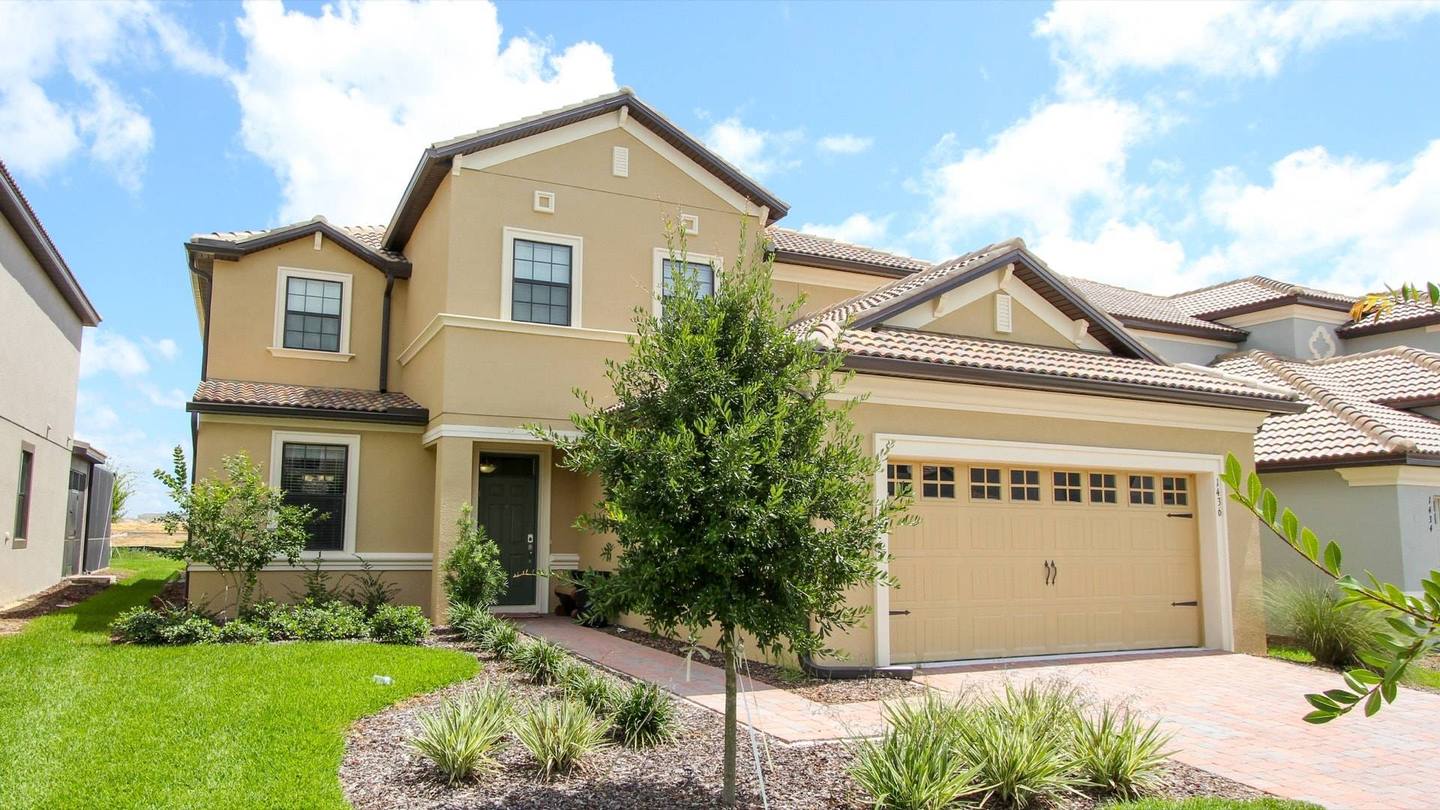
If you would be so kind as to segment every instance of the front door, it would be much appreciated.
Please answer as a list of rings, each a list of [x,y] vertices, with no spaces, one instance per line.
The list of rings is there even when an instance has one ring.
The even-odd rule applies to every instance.
[[[513,577],[522,573],[533,573],[536,569],[536,537],[538,525],[538,456],[482,455],[479,462],[479,474],[477,519],[480,525],[499,547],[502,565],[512,578],[506,591],[499,600],[500,606],[530,606],[536,604],[536,579],[533,575]]]

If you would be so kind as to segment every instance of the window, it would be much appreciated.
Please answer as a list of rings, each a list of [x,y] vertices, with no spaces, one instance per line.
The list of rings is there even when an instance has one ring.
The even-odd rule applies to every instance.
[[[286,280],[283,348],[333,352],[341,352],[341,328],[342,324],[343,284],[338,281],[290,275]]]
[[[534,192],[533,205],[533,210],[540,213],[555,213],[556,196],[554,192],[542,191],[538,190]]]
[[[28,536],[28,518],[31,499],[34,459],[34,450],[22,448],[17,489],[17,497],[13,538],[19,540]]]
[[[1155,477],[1150,475],[1129,475],[1129,502],[1133,505],[1155,505]]]
[[[998,501],[1002,499],[1001,472],[1000,468],[989,468],[971,467],[970,472],[970,491],[972,500],[991,500]]]
[[[526,322],[570,326],[572,249],[569,245],[545,243],[526,239],[515,239],[513,245],[512,320]]]
[[[349,448],[345,445],[333,445],[284,442],[283,446],[280,487],[284,491],[286,504],[313,507],[318,514],[310,526],[311,538],[305,550],[341,550],[345,549]]]
[[[952,499],[956,497],[955,468],[950,466],[922,465],[922,495],[927,498],[933,498]]]
[[[1116,474],[1098,473],[1089,473],[1090,503],[1113,504],[1117,503],[1117,478]]]
[[[1082,476],[1081,472],[1061,471],[1054,471],[1053,476],[1053,495],[1055,503],[1082,503]]]
[[[675,262],[666,257],[662,261],[662,296],[667,299],[673,294],[675,282],[675,270],[677,266],[683,265],[693,278],[698,296],[702,298],[713,295],[714,289],[714,268],[710,263],[688,261],[682,262]]]
[[[887,464],[887,492],[889,496],[906,495],[913,495],[913,467],[909,464]]]
[[[1011,469],[1010,474],[1010,497],[1012,501],[1033,501],[1038,502],[1040,498],[1040,474],[1038,470]]]
[[[1162,476],[1162,503],[1167,506],[1188,506],[1187,478],[1183,477]]]

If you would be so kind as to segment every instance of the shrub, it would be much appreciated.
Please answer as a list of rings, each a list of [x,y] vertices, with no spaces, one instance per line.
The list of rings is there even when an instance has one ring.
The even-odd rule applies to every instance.
[[[652,747],[675,739],[677,725],[675,707],[666,693],[657,685],[650,683],[634,683],[616,704],[610,719],[615,736],[627,747],[636,748]]]
[[[556,683],[564,673],[570,661],[568,654],[558,645],[545,639],[535,639],[514,649],[512,662],[529,680],[540,685],[550,685]]]
[[[167,616],[158,611],[144,606],[137,606],[121,612],[111,624],[112,630],[124,641],[137,644],[158,644],[163,642],[159,631],[167,624]]]
[[[871,798],[875,806],[900,810],[935,810],[952,806],[958,798],[974,789],[974,770],[958,755],[959,727],[965,715],[959,704],[950,704],[932,694],[917,703],[893,703],[886,706],[887,729],[878,740],[864,740],[854,746],[854,759],[849,769],[850,775]]]
[[[502,657],[508,657],[514,654],[520,644],[519,630],[510,622],[503,620],[496,620],[495,626],[488,631],[488,648],[496,655]]]
[[[477,692],[444,702],[438,710],[421,716],[419,721],[422,730],[409,741],[413,749],[432,762],[452,785],[494,766],[493,751],[505,733],[512,710],[509,694],[503,687],[492,683]]]
[[[331,602],[321,605],[313,604],[285,605],[267,600],[255,604],[244,615],[245,620],[263,628],[271,640],[298,640],[313,641],[363,638],[368,635],[368,627],[363,611],[356,607],[342,602]]]
[[[507,574],[500,560],[500,552],[497,545],[476,522],[469,503],[461,506],[460,518],[457,522],[459,538],[443,562],[445,592],[451,603],[462,603],[488,609],[497,602],[507,586]]]
[[[1376,651],[1383,628],[1381,616],[1356,604],[1340,606],[1338,593],[1329,583],[1293,576],[1284,576],[1268,580],[1265,585],[1265,605],[1271,633],[1290,638],[1313,655],[1318,663],[1335,667],[1348,667],[1359,663],[1359,653]]]
[[[268,634],[263,626],[240,620],[233,620],[219,627],[215,641],[222,643],[241,643],[248,644],[264,642],[268,640]]]
[[[587,707],[575,701],[565,700],[548,702],[537,707],[516,723],[515,734],[533,757],[543,779],[568,772],[582,765],[585,758],[606,746],[606,723]]]
[[[567,697],[581,702],[598,715],[605,716],[612,714],[622,698],[622,691],[615,680],[586,665],[576,663],[566,672],[561,684]]]
[[[213,642],[218,639],[219,629],[213,621],[206,616],[188,613],[177,613],[168,618],[167,623],[158,630],[162,643],[174,645],[201,644]]]
[[[419,607],[411,605],[399,606],[385,604],[379,607],[369,622],[369,636],[375,640],[386,643],[405,644],[413,645],[420,644],[430,632],[432,626]]]
[[[321,605],[342,600],[345,595],[343,590],[333,582],[331,573],[321,568],[322,560],[316,557],[313,567],[305,565],[302,577],[302,588],[298,592],[293,589],[288,589],[289,596],[294,602]]]
[[[456,625],[465,639],[484,649],[488,649],[494,630],[498,628],[500,621],[493,616],[486,610],[478,609],[473,614],[464,616],[460,620]]]
[[[383,606],[391,604],[400,590],[399,585],[385,581],[383,577],[374,571],[370,562],[361,558],[361,572],[353,575],[354,583],[344,592],[348,601],[363,611],[367,618],[373,617]]]
[[[1079,717],[1074,733],[1074,752],[1076,769],[1081,777],[1092,786],[1126,799],[1133,799],[1156,787],[1161,774],[1161,767],[1169,754],[1166,749],[1171,735],[1160,730],[1158,722],[1145,724],[1128,712],[1105,705],[1091,718]]]
[[[474,620],[482,611],[478,606],[461,603],[450,603],[448,607],[448,614],[447,618],[450,628],[460,629],[468,622]]]
[[[1026,808],[1037,800],[1057,797],[1066,793],[1076,793],[1080,781],[1074,772],[1070,738],[1083,704],[1074,690],[1064,685],[1052,684],[1029,684],[1018,690],[1008,685],[1000,698],[971,707],[959,733],[961,756],[976,769],[975,781],[984,787],[984,803],[994,796],[1004,806]]]

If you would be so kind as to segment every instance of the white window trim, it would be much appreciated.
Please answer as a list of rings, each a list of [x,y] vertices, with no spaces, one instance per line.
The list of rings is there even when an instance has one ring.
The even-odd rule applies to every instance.
[[[663,313],[663,262],[671,257],[671,249],[657,246],[653,251],[652,274],[652,312],[658,319]],[[718,287],[725,264],[722,256],[696,253],[687,251],[682,258],[689,263],[709,263],[713,270],[713,284]]]
[[[301,359],[320,359],[341,362],[351,360],[350,345],[351,310],[353,296],[353,276],[345,273],[281,266],[277,271],[275,316],[272,344],[269,350],[272,356]],[[338,282],[342,285],[341,317],[338,352],[289,348],[284,346],[284,327],[286,307],[286,297],[288,282],[290,278],[302,278]]]
[[[339,550],[317,551],[307,551],[308,559],[326,559],[328,555],[355,555],[359,492],[360,435],[354,434],[272,431],[269,471],[270,487],[280,489],[283,460],[283,443],[294,443],[342,445],[347,447],[347,463],[346,508],[344,519],[343,548]]]
[[[1203,640],[1203,648],[1234,651],[1235,641],[1226,503],[1220,478],[1224,468],[1224,458],[1217,455],[1137,449],[954,438],[950,437],[878,433],[873,437],[880,462],[875,477],[875,496],[878,502],[886,498],[886,464],[890,457],[947,460],[962,464],[1061,466],[1082,469],[1090,467],[1170,471],[1195,474],[1196,484],[1192,509],[1198,520]],[[891,659],[889,622],[890,588],[882,584],[875,587],[873,616],[881,618],[874,623],[875,665],[889,667]],[[888,554],[889,534],[881,537]]]
[[[518,239],[570,246],[572,250],[570,324],[563,326],[545,324],[555,328],[578,328],[582,326],[583,237],[530,230],[506,225],[502,232],[501,320],[513,322],[514,241]]]

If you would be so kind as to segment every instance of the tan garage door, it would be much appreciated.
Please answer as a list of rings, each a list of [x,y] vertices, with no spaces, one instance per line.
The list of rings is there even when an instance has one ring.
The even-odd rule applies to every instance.
[[[1083,652],[1199,646],[1201,633],[1195,481],[1189,475],[1161,471],[1048,468],[892,459],[887,470],[892,490],[910,487],[915,494],[912,510],[921,520],[917,526],[898,527],[891,535],[892,571],[899,585],[890,593],[891,658],[898,663]]]

